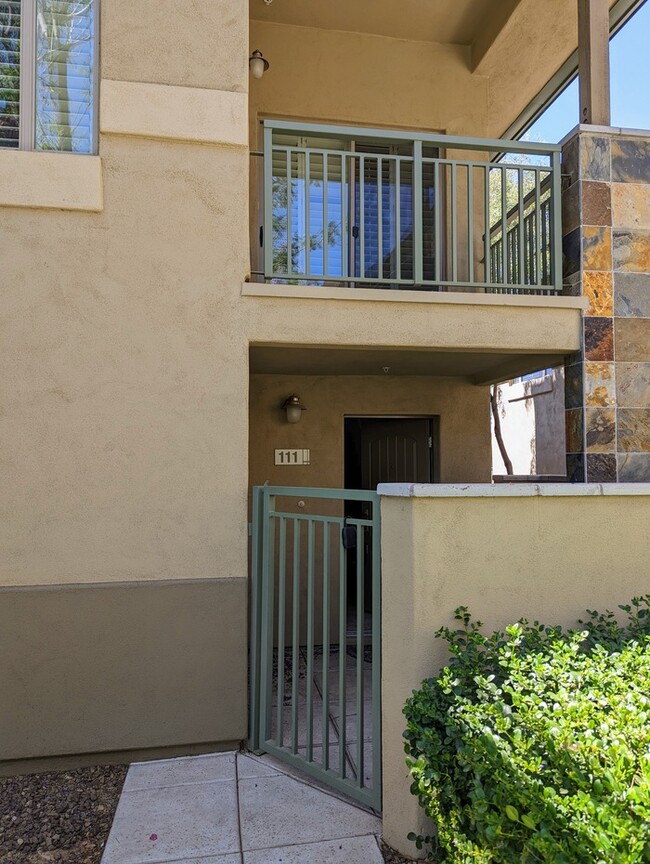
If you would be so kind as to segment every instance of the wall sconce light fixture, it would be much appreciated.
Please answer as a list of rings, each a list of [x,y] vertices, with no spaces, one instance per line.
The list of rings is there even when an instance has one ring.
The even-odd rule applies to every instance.
[[[287,422],[293,424],[297,423],[300,421],[303,411],[307,410],[302,404],[299,396],[292,394],[284,400],[282,407],[286,412]]]
[[[261,51],[255,50],[249,55],[249,66],[252,76],[257,79],[261,79],[265,71],[267,71],[270,65],[268,61],[264,57]]]

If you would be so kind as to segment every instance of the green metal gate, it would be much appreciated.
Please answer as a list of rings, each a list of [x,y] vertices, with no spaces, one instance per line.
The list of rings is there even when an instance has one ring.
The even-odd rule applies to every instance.
[[[267,752],[366,805],[381,811],[380,523],[379,497],[372,491],[262,486],[253,488],[250,684],[250,748],[257,752]]]

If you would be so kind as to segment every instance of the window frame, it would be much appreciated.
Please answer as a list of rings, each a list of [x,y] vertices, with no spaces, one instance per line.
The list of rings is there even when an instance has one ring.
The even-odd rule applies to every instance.
[[[18,136],[18,148],[0,148],[0,152],[5,149],[33,152],[44,152],[65,153],[69,155],[98,155],[99,125],[98,121],[99,107],[99,34],[101,18],[101,0],[94,0],[94,8],[95,24],[93,34],[92,57],[92,76],[93,74],[90,149],[87,153],[77,151],[59,150],[42,151],[35,146],[36,122],[36,43],[37,39],[36,20],[37,0],[21,0],[20,11],[21,36],[20,41],[20,90]]]

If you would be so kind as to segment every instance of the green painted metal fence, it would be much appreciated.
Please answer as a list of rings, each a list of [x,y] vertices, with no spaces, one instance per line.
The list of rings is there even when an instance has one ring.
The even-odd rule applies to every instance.
[[[441,290],[478,290],[497,293],[554,293],[562,291],[560,159],[560,146],[528,142],[483,139],[317,124],[302,124],[268,120],[264,122],[263,177],[263,223],[259,238],[263,248],[263,270],[257,271],[266,281],[301,284]]]
[[[273,755],[368,806],[381,810],[381,782],[380,551],[379,496],[369,491],[262,486],[253,488],[253,505],[251,565],[252,572],[250,670],[250,716],[249,745],[252,750]]]

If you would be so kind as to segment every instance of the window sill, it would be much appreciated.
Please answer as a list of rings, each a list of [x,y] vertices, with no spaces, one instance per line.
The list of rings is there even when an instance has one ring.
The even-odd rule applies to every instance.
[[[66,153],[1,149],[0,154],[0,207],[11,207],[100,212],[103,208],[103,191],[101,161],[99,156]]]

